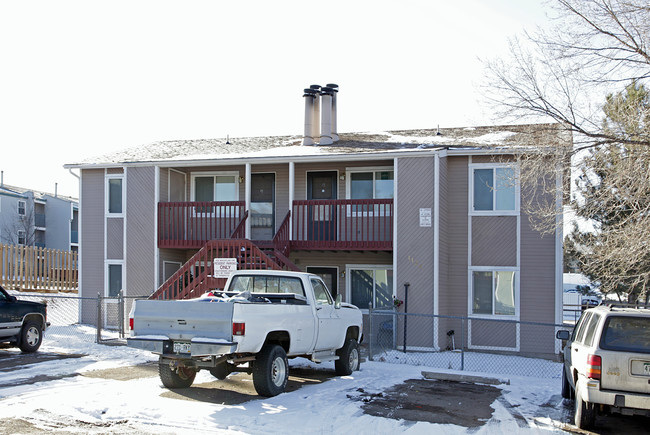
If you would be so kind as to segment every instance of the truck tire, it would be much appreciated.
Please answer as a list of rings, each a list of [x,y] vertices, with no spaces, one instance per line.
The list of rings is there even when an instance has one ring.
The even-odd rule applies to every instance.
[[[253,363],[252,372],[254,388],[259,395],[267,397],[272,397],[284,392],[288,381],[288,374],[289,368],[286,353],[280,345],[268,344],[263,347]]]
[[[162,382],[165,387],[170,389],[183,388],[187,388],[191,386],[196,376],[196,369],[185,367],[180,367],[175,371],[170,367],[169,363],[159,362],[159,375]]]
[[[567,399],[571,399],[573,395],[572,388],[567,378],[566,373],[565,367],[562,367],[562,381],[561,394],[562,398]]]
[[[578,385],[576,382],[575,401],[575,410],[574,421],[576,426],[581,429],[587,429],[593,426],[595,421],[595,408],[594,404],[582,400],[582,399]]]
[[[350,375],[353,371],[359,370],[360,364],[360,355],[357,341],[353,339],[348,339],[343,347],[336,352],[339,359],[335,361],[335,371],[337,375],[342,376]]]
[[[215,367],[209,369],[210,373],[216,378],[220,380],[223,380],[227,378],[227,377],[230,373],[230,371],[226,362],[222,362]]]
[[[27,321],[23,326],[20,333],[19,346],[22,352],[30,353],[35,352],[41,345],[43,336],[42,327],[40,323],[33,321]]]

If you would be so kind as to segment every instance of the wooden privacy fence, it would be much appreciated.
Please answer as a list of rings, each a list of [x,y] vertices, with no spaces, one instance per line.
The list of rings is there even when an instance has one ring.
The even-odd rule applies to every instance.
[[[56,250],[37,247],[16,245],[0,245],[0,284],[6,289],[29,291],[43,290],[58,291],[78,291],[78,252]]]

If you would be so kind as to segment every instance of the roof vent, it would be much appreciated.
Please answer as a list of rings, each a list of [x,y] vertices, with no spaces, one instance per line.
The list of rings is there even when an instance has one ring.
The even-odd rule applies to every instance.
[[[325,86],[331,88],[333,92],[332,96],[331,119],[331,135],[333,142],[338,142],[339,138],[337,130],[337,97],[339,85],[330,83]]]
[[[314,122],[314,102],[318,97],[318,91],[311,88],[307,89],[304,89],[303,97],[305,97],[305,109],[304,132],[303,145],[315,145],[313,128]]]
[[[333,143],[332,132],[332,100],[335,93],[334,89],[326,86],[321,89],[322,110],[321,117],[321,126],[320,145],[328,145]]]

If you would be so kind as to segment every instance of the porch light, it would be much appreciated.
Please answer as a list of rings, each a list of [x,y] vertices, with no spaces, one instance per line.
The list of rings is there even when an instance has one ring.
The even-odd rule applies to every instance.
[[[244,178],[243,176],[239,176],[239,183],[243,183],[244,182]]]

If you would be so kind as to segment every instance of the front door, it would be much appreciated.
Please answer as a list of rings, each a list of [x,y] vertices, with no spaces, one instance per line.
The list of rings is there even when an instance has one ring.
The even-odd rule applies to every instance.
[[[337,200],[337,172],[333,171],[325,172],[307,172],[307,200],[311,200],[320,201],[309,207],[308,220],[308,236],[310,240],[336,240],[336,207],[332,204],[325,202],[327,200]]]
[[[251,181],[251,240],[272,240],[275,232],[275,208],[274,204],[275,198],[275,174],[270,173],[266,174],[252,174]]]

